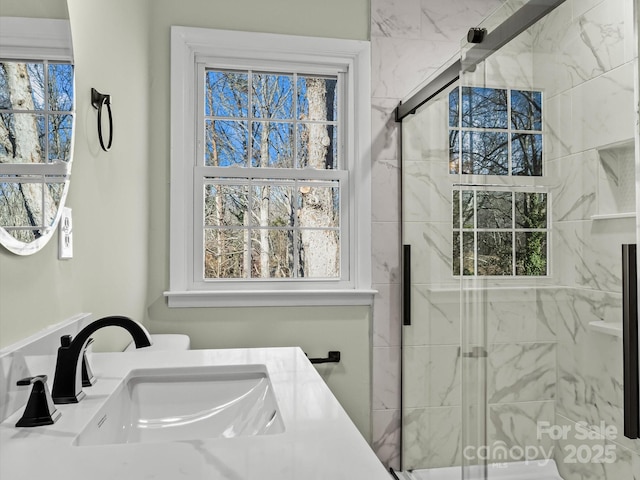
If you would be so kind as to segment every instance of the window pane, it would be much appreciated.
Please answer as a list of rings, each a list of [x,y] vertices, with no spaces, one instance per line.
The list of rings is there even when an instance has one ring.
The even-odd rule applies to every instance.
[[[39,183],[25,183],[20,184],[19,189],[20,195],[18,198],[19,218],[22,223],[14,226],[43,226],[49,223],[45,219],[45,215],[51,216],[51,212],[47,210],[43,210],[43,205],[47,205],[47,198],[43,191],[43,184]],[[55,215],[55,210],[52,215]]]
[[[508,124],[507,107],[507,91],[503,89],[498,89],[474,87],[463,87],[462,92],[462,127],[485,128],[507,128]]]
[[[516,228],[547,228],[547,195],[544,193],[529,193],[515,192],[515,198]]]
[[[337,78],[303,76],[299,76],[297,86],[297,118],[301,120],[326,121],[337,121]]]
[[[463,164],[463,174],[496,175],[508,175],[508,134],[504,133],[488,132],[463,132],[462,152]]]
[[[475,259],[474,236],[473,232],[463,232],[463,275],[475,275],[475,265],[474,267]]]
[[[12,138],[14,141],[0,141],[0,163],[41,163],[45,161],[45,149],[44,116],[27,113],[4,113],[0,115],[0,131],[7,132],[6,139]]]
[[[333,169],[338,169],[337,142],[337,129],[334,125],[320,124],[308,124],[304,123],[298,125],[298,143],[297,148],[298,168]]]
[[[542,176],[542,134],[514,134],[512,137],[512,174],[520,176]]]
[[[204,187],[204,226],[238,226],[245,225],[245,216],[248,209],[248,189],[246,185],[206,184]]]
[[[44,110],[45,106],[44,102],[45,92],[44,63],[28,63],[26,67],[29,83],[30,83],[32,104],[27,100],[13,101],[12,104],[15,109],[38,110]],[[22,64],[16,64],[16,66],[22,75]],[[16,89],[12,93],[12,98],[15,98]],[[17,88],[21,88],[19,85]]]
[[[460,190],[453,190],[452,195],[452,221],[454,229],[460,229]]]
[[[256,118],[275,119],[293,119],[293,75],[285,75],[262,73],[254,73],[252,84],[252,110],[253,114]]]
[[[20,186],[27,184],[11,183],[0,183],[0,224],[10,227],[31,226],[31,222],[24,195]]]
[[[542,130],[542,93],[538,91],[529,91],[511,90],[511,114],[512,128],[518,130]]]
[[[477,194],[477,228],[512,228],[512,192],[480,191]]]
[[[271,185],[267,182],[263,183],[261,181],[261,185],[252,187],[253,198],[252,207],[252,216],[251,221],[252,225],[269,226],[273,227],[294,226],[294,197],[293,199],[294,192],[293,181],[291,186],[281,185]]]
[[[252,165],[256,167],[270,167],[293,168],[293,134],[291,123],[275,122],[254,122],[252,125],[252,148],[253,154]]]
[[[45,196],[45,220],[47,226],[53,226],[57,214],[65,184],[63,183],[48,183],[47,186],[48,192]]]
[[[49,138],[49,162],[61,161],[68,162],[70,158],[72,135],[72,127],[73,117],[70,115],[62,115],[52,114],[48,116],[49,122],[48,134]]]
[[[449,127],[457,127],[459,120],[459,87],[450,92],[449,97]]]
[[[241,229],[205,229],[205,247],[204,263],[205,279],[218,278],[248,278],[248,255],[246,247],[248,243],[248,231]]]
[[[516,232],[516,275],[529,276],[540,276],[547,275],[547,236],[546,232]]]
[[[205,135],[206,139],[205,152],[205,166],[247,166],[248,148],[248,129],[247,122],[243,121],[238,121],[206,120],[205,125]]]
[[[48,68],[48,93],[49,109],[52,111],[72,111],[73,107],[73,66],[69,64],[49,63]]]
[[[453,268],[452,273],[456,276],[460,275],[460,267],[461,263],[460,260],[461,256],[460,245],[460,240],[461,232],[453,232],[453,236],[452,261]]]
[[[478,232],[478,270],[477,274],[482,276],[487,275],[495,276],[504,275],[512,275],[512,236],[511,232]]]
[[[303,229],[298,232],[298,238],[297,243],[298,247],[299,267],[298,276],[306,278],[340,278],[340,243],[339,232],[335,230],[319,230]]]
[[[474,214],[475,210],[474,197],[474,192],[470,190],[462,190],[462,203],[461,207],[462,217],[462,225],[464,229],[474,228]]]
[[[11,99],[8,86],[7,79],[7,73],[5,67],[5,63],[0,62],[0,109],[5,109],[7,110],[12,108],[11,103]]]
[[[449,168],[450,174],[459,174],[460,172],[460,132],[457,130],[449,130]]]
[[[298,222],[301,227],[326,228],[335,228],[339,226],[340,208],[340,192],[336,182],[336,187],[316,186],[311,182],[300,184],[298,191],[299,195],[298,202]]]
[[[292,278],[294,275],[293,230],[280,230],[252,229],[252,241],[251,276],[254,278]]]
[[[248,74],[228,71],[207,71],[205,83],[205,115],[210,116],[243,117],[248,117]]]

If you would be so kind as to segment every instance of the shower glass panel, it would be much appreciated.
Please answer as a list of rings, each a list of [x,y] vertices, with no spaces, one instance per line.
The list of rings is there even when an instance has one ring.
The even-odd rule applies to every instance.
[[[538,425],[556,425],[554,410],[557,375],[556,315],[544,308],[546,291],[555,291],[551,257],[553,181],[543,160],[547,129],[546,91],[535,76],[535,49],[533,40],[539,30],[540,22],[525,31],[480,63],[473,61],[483,44],[462,44],[460,84],[449,96],[450,175],[455,178],[452,186],[453,236],[453,275],[460,280],[462,413],[461,450],[462,479],[490,479],[498,464],[501,472],[506,468],[544,469],[553,473],[552,465],[537,466],[535,460],[553,459],[553,441],[538,434]],[[522,6],[523,1],[506,5],[480,26],[492,32]]]
[[[410,293],[410,324],[403,326],[402,467],[407,479],[436,479],[539,478],[615,480],[640,478],[640,440],[623,436],[622,245],[637,243],[637,120],[638,84],[634,0],[566,1],[494,52],[482,51],[483,44],[462,43],[459,79],[402,120],[403,244],[411,247],[411,272],[404,289]],[[535,1],[508,1],[481,25],[490,34]]]

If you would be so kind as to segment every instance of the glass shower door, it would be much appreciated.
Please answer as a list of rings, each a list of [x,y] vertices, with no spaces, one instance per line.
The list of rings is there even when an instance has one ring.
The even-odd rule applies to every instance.
[[[456,178],[452,188],[453,233],[452,272],[460,280],[462,413],[461,448],[462,479],[486,479],[508,468],[512,470],[538,468],[553,475],[554,466],[535,463],[553,458],[553,440],[538,435],[538,425],[555,425],[554,409],[557,345],[555,335],[555,317],[545,315],[543,292],[552,288],[552,183],[544,164],[545,124],[544,87],[536,84],[532,40],[536,26],[529,28],[492,54],[489,35],[505,24],[522,2],[505,5],[476,29],[478,43],[462,44],[459,88],[449,96],[450,174]]]
[[[449,146],[447,124],[450,88],[402,121],[403,241],[405,245],[405,262],[410,269],[409,279],[405,284],[405,302],[410,295],[410,303],[404,312],[406,324],[403,328],[403,376],[402,461],[404,470],[459,466],[461,461],[460,445],[462,424],[461,407],[460,304],[460,280],[452,275],[451,258],[451,189],[454,177],[449,174]]]
[[[404,286],[410,294],[410,325],[403,326],[403,470],[413,470],[412,478],[425,479],[448,468],[453,478],[490,478],[500,471],[536,468],[565,478],[640,479],[640,440],[625,437],[625,389],[631,385],[624,375],[622,244],[637,244],[638,125],[637,120],[637,41],[633,35],[633,0],[602,0],[588,4],[565,2],[492,54],[485,43],[462,45],[460,78],[403,120],[403,243],[410,248],[410,276]],[[489,35],[534,2],[511,1],[482,24]]]

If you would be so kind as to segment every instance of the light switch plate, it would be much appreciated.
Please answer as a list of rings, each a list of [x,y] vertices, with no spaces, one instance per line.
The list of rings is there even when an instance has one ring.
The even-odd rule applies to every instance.
[[[73,240],[72,217],[72,209],[67,207],[63,207],[59,225],[59,260],[70,259],[73,257]]]

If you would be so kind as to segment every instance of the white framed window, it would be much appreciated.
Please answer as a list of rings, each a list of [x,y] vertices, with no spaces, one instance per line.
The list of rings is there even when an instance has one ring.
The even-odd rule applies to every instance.
[[[170,289],[166,293],[170,307],[256,305],[324,305],[371,304],[372,298],[370,264],[370,63],[368,42],[180,27],[172,27]]]
[[[541,91],[504,88],[474,87],[455,87],[449,94],[449,172],[461,182],[452,186],[453,226],[452,272],[454,276],[524,277],[548,277],[550,252],[550,193],[543,177],[543,96]],[[492,177],[492,182],[488,184],[486,180]]]

